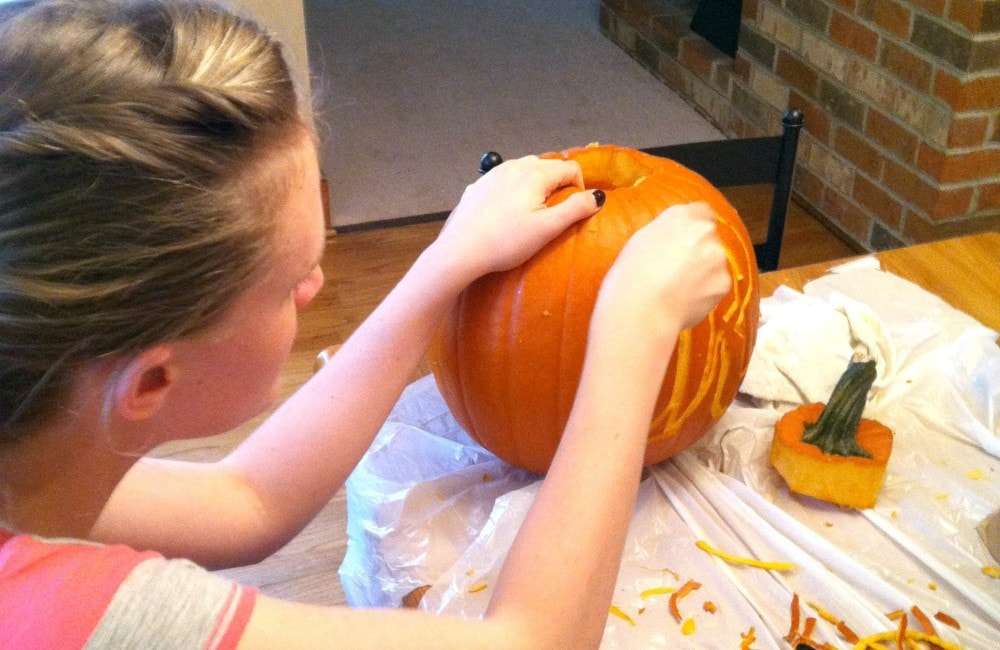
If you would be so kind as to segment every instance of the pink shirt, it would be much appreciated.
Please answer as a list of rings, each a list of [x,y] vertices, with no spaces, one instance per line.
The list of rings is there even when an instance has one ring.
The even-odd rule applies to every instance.
[[[257,591],[223,579],[186,560],[168,560],[153,551],[139,552],[125,546],[107,546],[79,540],[44,539],[28,535],[15,535],[0,528],[0,648],[30,648],[38,650],[74,648],[200,648],[204,650],[235,650],[252,612]]]

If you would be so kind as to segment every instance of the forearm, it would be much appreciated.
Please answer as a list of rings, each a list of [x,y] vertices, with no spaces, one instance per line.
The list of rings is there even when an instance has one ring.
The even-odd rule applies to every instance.
[[[340,487],[369,446],[420,361],[439,323],[468,281],[465,272],[446,266],[448,260],[431,247],[427,249],[380,305],[348,339],[330,362],[281,406],[261,427],[219,464],[227,471],[235,472],[250,484],[262,508],[261,516],[283,544],[307,524]]]
[[[595,647],[602,633],[638,488],[649,423],[678,330],[663,333],[664,344],[650,345],[643,341],[642,332],[619,329],[609,336],[596,337],[592,328],[583,375],[560,446],[536,500],[517,537],[504,566],[491,607],[492,612],[534,613],[553,646],[568,642],[573,647]]]

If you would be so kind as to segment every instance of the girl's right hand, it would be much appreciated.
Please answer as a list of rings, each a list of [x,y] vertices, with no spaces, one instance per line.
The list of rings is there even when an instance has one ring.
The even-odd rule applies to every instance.
[[[458,205],[452,212],[433,246],[437,257],[451,261],[458,274],[469,282],[487,273],[508,270],[522,264],[576,221],[592,216],[604,203],[604,192],[578,191],[557,205],[547,208],[546,201],[553,192],[564,187],[585,188],[580,165],[576,162],[527,156],[503,163],[467,187]]]
[[[697,325],[731,289],[731,281],[725,251],[716,231],[717,215],[708,204],[701,202],[672,206],[633,235],[619,254],[603,282],[595,309],[595,319],[604,319],[616,330],[636,331],[636,327],[655,338],[657,334],[674,332]]]

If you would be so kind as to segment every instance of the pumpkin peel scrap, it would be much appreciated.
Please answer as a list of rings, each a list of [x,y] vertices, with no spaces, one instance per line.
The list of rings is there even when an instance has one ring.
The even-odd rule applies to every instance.
[[[961,626],[958,621],[951,616],[946,613],[942,611],[938,611],[934,616],[934,618],[943,623],[958,630],[961,630]]]
[[[696,540],[696,547],[708,554],[717,557],[730,564],[747,566],[769,570],[784,571],[792,571],[796,569],[796,565],[789,562],[775,562],[763,561],[752,558],[736,556],[718,549],[714,547],[704,540]]]
[[[905,635],[908,640],[919,641],[946,650],[961,650],[959,646],[953,643],[948,642],[935,635],[919,632],[908,628]],[[892,641],[898,638],[899,633],[899,629],[893,629],[868,636],[860,639],[852,645],[852,650],[866,650],[881,641]]]
[[[794,592],[790,607],[790,631],[784,638],[790,643],[794,643],[795,639],[799,637],[799,625],[801,613],[798,594]]]
[[[676,589],[672,587],[655,587],[644,590],[640,594],[640,599],[645,600],[660,595],[667,595],[675,593]]]
[[[701,584],[693,580],[688,580],[678,591],[672,594],[669,600],[669,610],[675,620],[679,623],[683,620],[678,607],[679,601],[691,593],[701,588]]]
[[[937,632],[935,627],[928,616],[921,610],[919,606],[914,605],[910,610],[922,628],[925,633],[936,636]]]
[[[626,622],[631,626],[635,626],[636,624],[635,620],[621,609],[617,606],[613,604],[609,606],[609,614],[614,616]]]

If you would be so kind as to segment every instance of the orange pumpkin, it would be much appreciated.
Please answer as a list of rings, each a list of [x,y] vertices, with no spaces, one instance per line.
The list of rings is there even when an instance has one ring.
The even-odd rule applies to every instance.
[[[540,474],[548,470],[570,411],[581,374],[590,319],[602,279],[630,236],[672,205],[705,200],[718,214],[717,231],[724,245],[733,282],[730,294],[697,326],[681,332],[661,388],[650,429],[645,463],[657,463],[683,450],[702,436],[732,402],[746,370],[755,339],[759,313],[758,275],[752,244],[741,218],[720,192],[702,177],[675,162],[622,147],[606,145],[572,149],[547,156],[575,160],[581,165],[586,189],[603,189],[607,196],[605,205],[596,215],[569,228],[521,267],[481,278],[466,289],[434,339],[428,358],[439,388],[455,418],[475,440],[507,462]],[[557,204],[579,189],[566,188],[552,195],[548,205]]]

